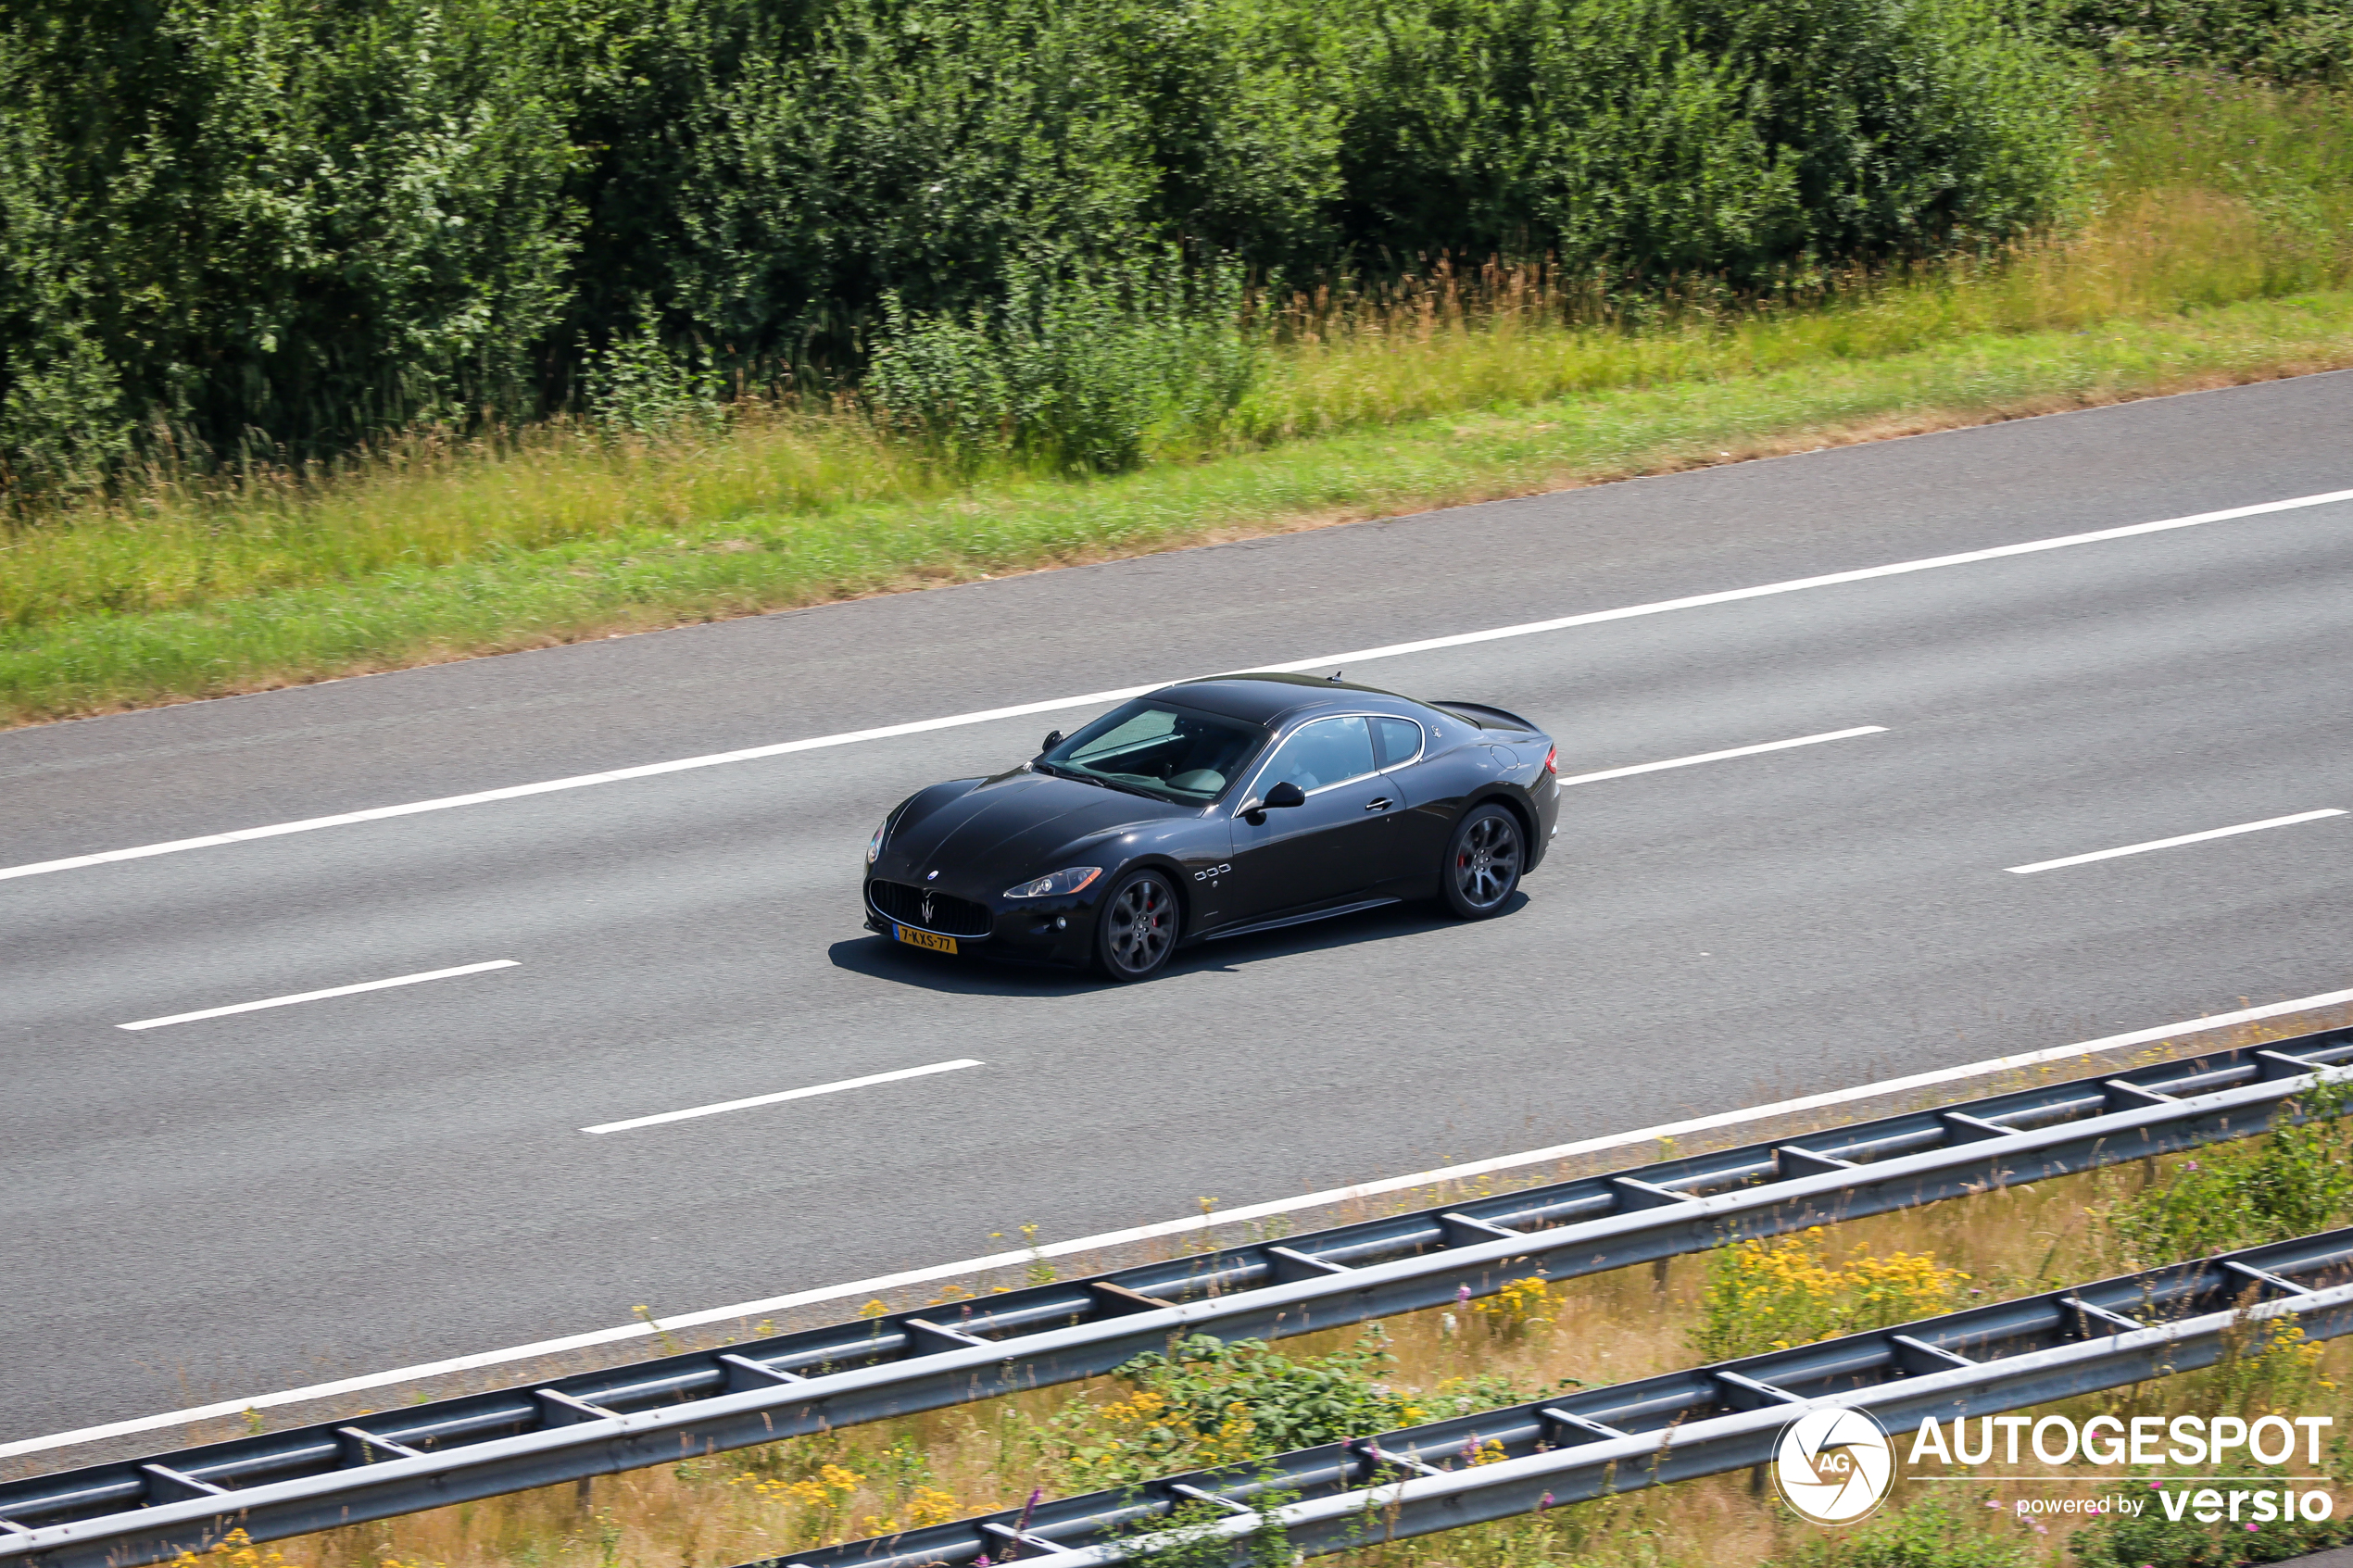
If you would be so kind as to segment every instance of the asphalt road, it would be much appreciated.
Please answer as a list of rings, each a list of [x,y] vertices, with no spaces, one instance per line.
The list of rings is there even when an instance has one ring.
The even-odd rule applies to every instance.
[[[1208,947],[1135,989],[895,950],[859,926],[860,848],[887,806],[923,782],[1008,766],[1067,717],[1013,719],[0,883],[0,1441],[575,1331],[973,1255],[1027,1223],[1046,1240],[1380,1176],[2353,985],[2353,817],[2335,817],[2021,876],[2004,868],[2353,803],[2353,504],[2337,504],[1381,659],[1350,678],[1526,710],[1562,735],[1571,774],[1870,724],[1886,733],[1574,787],[1553,857],[1506,918],[1470,927],[1401,909]],[[0,734],[0,864],[6,866],[2312,495],[2353,486],[2353,376],[2334,374],[297,690]],[[984,1067],[600,1136],[584,1126],[960,1058]],[[497,959],[510,969],[134,1032],[123,1022]]]

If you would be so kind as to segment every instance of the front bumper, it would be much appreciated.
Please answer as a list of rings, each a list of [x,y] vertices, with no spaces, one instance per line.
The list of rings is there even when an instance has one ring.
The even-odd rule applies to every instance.
[[[1069,897],[1012,900],[1001,897],[976,897],[968,890],[948,886],[940,890],[990,911],[987,932],[974,935],[969,925],[961,930],[932,929],[917,922],[897,920],[878,902],[875,877],[862,884],[866,927],[883,936],[895,938],[898,925],[955,939],[958,952],[986,952],[999,957],[1084,966],[1090,959],[1095,916],[1094,900],[1085,894]]]

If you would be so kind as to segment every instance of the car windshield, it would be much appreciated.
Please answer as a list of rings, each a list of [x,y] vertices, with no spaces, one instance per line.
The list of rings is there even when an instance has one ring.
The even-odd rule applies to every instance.
[[[1088,725],[1046,752],[1041,760],[1049,771],[1105,783],[1175,803],[1196,806],[1211,803],[1255,754],[1265,738],[1265,731],[1247,723],[1147,699],[1134,700]]]

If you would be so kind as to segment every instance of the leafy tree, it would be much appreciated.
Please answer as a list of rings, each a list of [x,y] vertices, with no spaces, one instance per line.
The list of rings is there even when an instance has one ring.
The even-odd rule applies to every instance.
[[[0,31],[0,485],[18,497],[98,483],[131,461],[322,458],[404,424],[525,419],[559,407],[636,408],[656,368],[693,365],[697,393],[798,376],[854,383],[876,345],[903,371],[913,345],[961,342],[1036,369],[1050,323],[1180,307],[1192,317],[1107,329],[1132,370],[1183,359],[1192,403],[1214,406],[1242,363],[1197,316],[1245,272],[1281,287],[1457,257],[1546,256],[1640,286],[1704,277],[1759,288],[1823,266],[2004,238],[2048,217],[2067,181],[2070,92],[2053,54],[1984,0],[1380,0],[1352,9],[1292,0],[17,0]],[[1139,420],[1168,417],[1072,360],[1024,400],[1010,449],[1082,469],[1120,467]],[[1160,279],[1171,253],[1199,273],[1181,286]]]

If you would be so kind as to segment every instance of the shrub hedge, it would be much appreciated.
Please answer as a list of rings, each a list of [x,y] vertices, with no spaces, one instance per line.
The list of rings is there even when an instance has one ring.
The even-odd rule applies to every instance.
[[[1543,256],[1634,290],[1679,278],[1754,289],[1825,267],[2001,240],[2045,219],[2066,194],[2073,137],[2070,68],[1995,0],[18,0],[0,14],[0,483],[19,495],[96,483],[129,462],[317,458],[396,427],[627,404],[667,373],[645,360],[649,341],[713,386],[858,376],[887,311],[904,348],[949,354],[957,332],[1038,337],[1049,317],[1088,314],[1174,251],[1217,280],[1230,268],[1279,285],[1378,273],[1433,257]],[[1139,413],[1096,410],[1093,433],[1013,444],[1118,447]]]

